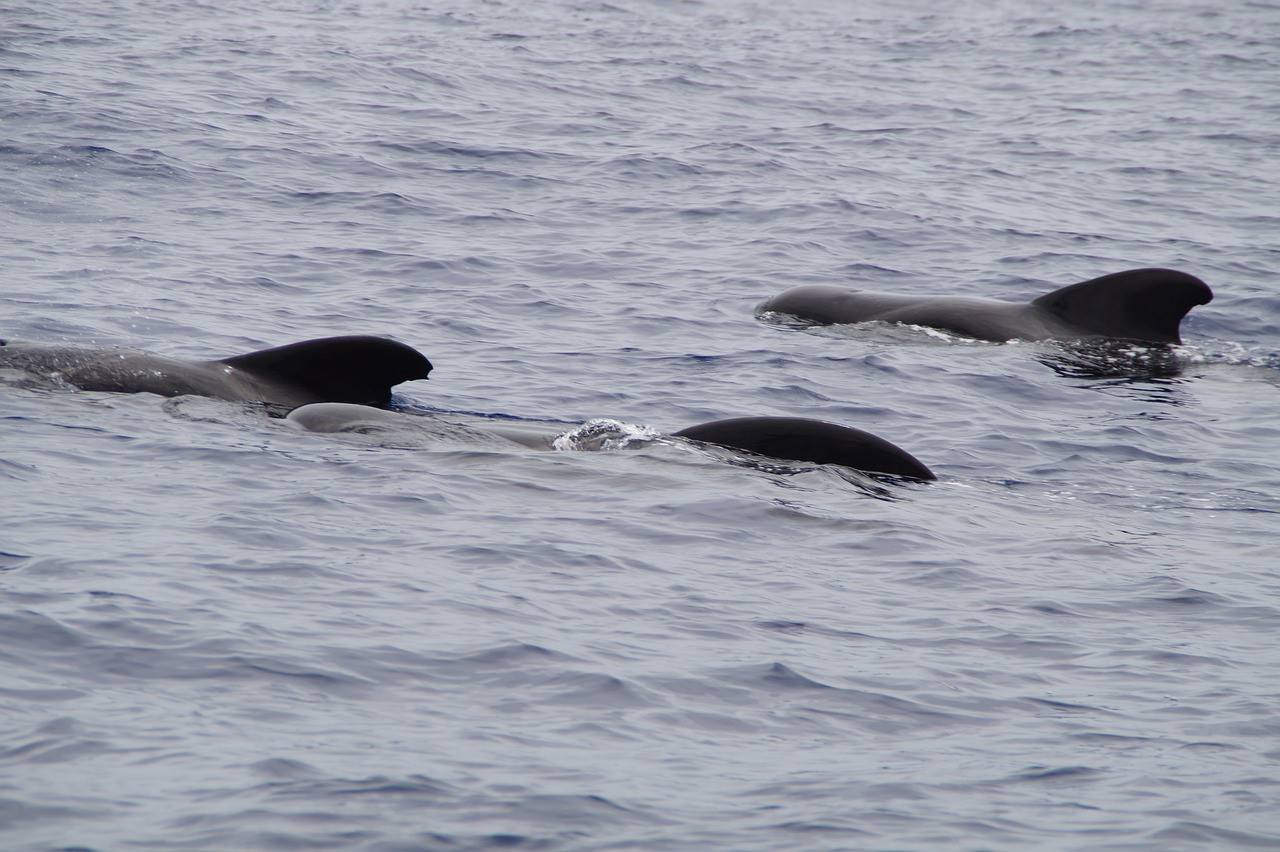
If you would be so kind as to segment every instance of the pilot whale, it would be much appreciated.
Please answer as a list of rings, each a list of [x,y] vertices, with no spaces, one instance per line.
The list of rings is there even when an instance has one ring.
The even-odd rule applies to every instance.
[[[901,448],[869,432],[824,421],[802,418],[761,416],[719,420],[688,427],[670,436],[775,459],[839,465],[872,474],[882,474],[908,479],[926,481],[937,478],[923,463]],[[319,403],[302,406],[289,413],[288,422],[306,431],[330,433],[393,432],[398,429],[425,429],[433,440],[496,443],[502,446],[549,450],[555,447],[557,437],[564,434],[564,424],[525,422],[516,423],[473,417],[462,419],[455,415],[415,415],[340,403]]]
[[[1063,287],[1026,303],[953,296],[915,297],[864,291],[829,285],[805,285],[790,289],[758,305],[757,316],[766,313],[788,314],[819,324],[838,324],[877,321],[927,326],[986,341],[1106,338],[1170,344],[1181,344],[1180,323],[1189,310],[1212,300],[1212,290],[1196,276],[1170,269],[1145,268],[1115,273]]]
[[[237,401],[259,401],[289,408],[327,400],[385,407],[390,401],[392,387],[404,381],[427,378],[432,366],[426,357],[407,345],[385,338],[370,336],[343,336],[309,340],[217,360],[189,361],[139,351],[108,349],[91,349],[0,341],[0,368],[17,368],[39,376],[59,379],[86,391],[149,392],[164,396],[199,395]]]
[[[803,418],[757,416],[733,418],[704,423],[674,432],[674,436],[773,458],[839,465],[865,472],[928,481],[937,478],[926,466],[908,452],[884,439],[866,431],[829,422]]]

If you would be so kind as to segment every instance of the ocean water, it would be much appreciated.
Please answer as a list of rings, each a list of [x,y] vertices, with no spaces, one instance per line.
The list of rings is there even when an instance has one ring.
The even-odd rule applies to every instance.
[[[397,433],[307,434],[255,406],[200,398],[90,393],[0,375],[0,846],[6,849],[1208,849],[1280,847],[1280,7],[1271,2],[984,2],[344,0],[23,2],[0,4],[0,337],[213,358],[329,334],[387,334],[429,355],[432,379],[400,386],[397,404],[413,413],[460,412],[497,422],[617,420],[633,434],[751,413],[815,417],[872,431],[904,447],[939,473],[938,483],[875,485],[831,467],[752,468],[660,441],[601,451],[537,452]],[[754,315],[764,298],[801,282],[1025,300],[1067,283],[1138,266],[1173,266],[1206,279],[1216,299],[1189,314],[1177,352],[973,342],[896,326],[804,329]]]

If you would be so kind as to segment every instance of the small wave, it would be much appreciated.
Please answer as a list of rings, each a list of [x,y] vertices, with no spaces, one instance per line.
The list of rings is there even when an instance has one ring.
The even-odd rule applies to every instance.
[[[1035,766],[1005,778],[1003,783],[1074,781],[1096,778],[1102,774],[1098,770],[1084,766],[1074,766],[1052,767]]]
[[[1225,848],[1244,848],[1248,847],[1274,849],[1280,846],[1280,836],[1273,832],[1264,834],[1233,830],[1191,821],[1179,821],[1166,828],[1151,835],[1151,841],[1157,841],[1157,845],[1168,843],[1172,846],[1180,846],[1187,848],[1194,846]]]
[[[31,153],[27,158],[28,165],[37,166],[94,168],[126,177],[185,181],[191,178],[190,172],[162,153],[152,149],[137,149],[132,152],[126,152],[99,145],[63,145],[55,148]]]
[[[828,684],[800,673],[781,662],[739,667],[719,672],[717,679],[745,689],[747,693],[735,701],[740,704],[750,695],[757,701],[769,705],[782,701],[802,714],[842,719],[868,729],[882,732],[912,728],[986,723],[980,717],[941,710],[918,702],[886,693]]]
[[[0,745],[0,765],[47,764],[78,760],[111,751],[105,742],[87,734],[76,720],[70,717],[60,717],[42,725],[30,732],[18,737],[16,742],[10,745]]]
[[[23,566],[30,557],[29,555],[0,551],[0,571],[15,570]],[[7,464],[0,459],[0,470]]]
[[[528,149],[475,146],[434,140],[420,140],[415,142],[377,141],[373,143],[376,147],[397,152],[418,155],[438,154],[479,159],[496,159],[535,160],[554,159],[565,155]]]
[[[1188,364],[1222,364],[1236,366],[1258,367],[1273,370],[1280,370],[1280,352],[1266,345],[1248,345],[1236,342],[1225,341],[1215,344],[1201,344],[1179,347],[1179,352]]]
[[[533,684],[533,692],[523,700],[533,703],[549,705],[563,705],[581,708],[591,707],[612,708],[635,708],[656,706],[664,702],[653,694],[629,681],[607,673],[569,670],[557,673],[544,683]]]
[[[573,656],[538,645],[525,642],[514,642],[451,657],[434,659],[430,662],[431,667],[444,669],[455,668],[472,672],[484,670],[525,670],[534,665],[560,663],[576,660]]]
[[[648,178],[659,179],[703,175],[710,171],[707,167],[685,162],[671,157],[661,156],[645,156],[632,154],[616,158],[605,163],[606,170],[628,179],[643,179]]]

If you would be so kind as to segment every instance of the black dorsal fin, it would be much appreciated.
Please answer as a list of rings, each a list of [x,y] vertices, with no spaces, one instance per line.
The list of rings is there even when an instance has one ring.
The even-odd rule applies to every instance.
[[[343,336],[309,340],[224,359],[220,362],[266,382],[295,389],[319,401],[345,402],[384,406],[389,403],[392,387],[404,381],[427,378],[432,366],[426,357],[407,345],[385,338],[370,336]]]
[[[1168,269],[1144,268],[1111,274],[1065,287],[1035,299],[1032,303],[1073,326],[1101,336],[1162,343],[1181,343],[1179,328],[1181,320],[1191,308],[1211,302],[1212,292],[1204,282],[1192,275]]]
[[[841,465],[865,472],[882,473],[922,480],[932,480],[936,478],[928,468],[904,450],[881,438],[868,432],[823,421],[789,417],[744,417],[705,423],[675,432],[677,436],[781,459]]]

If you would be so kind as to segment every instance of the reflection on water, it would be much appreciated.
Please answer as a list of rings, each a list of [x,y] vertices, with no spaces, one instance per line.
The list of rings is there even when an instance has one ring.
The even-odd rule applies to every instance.
[[[885,473],[861,471],[835,464],[816,464],[777,459],[738,449],[697,442],[689,442],[669,437],[667,441],[677,441],[717,460],[732,466],[754,470],[776,477],[775,482],[780,488],[789,489],[809,490],[813,487],[803,474],[829,475],[876,499],[894,501],[898,496],[882,484],[896,485],[915,484],[913,480]],[[788,477],[799,477],[795,481]]]
[[[1101,340],[1083,340],[1055,344],[1053,350],[1040,353],[1035,358],[1060,375],[1070,378],[1105,379],[1118,379],[1125,382],[1170,379],[1180,376],[1188,360],[1179,347],[1154,344],[1140,344],[1129,341]]]

